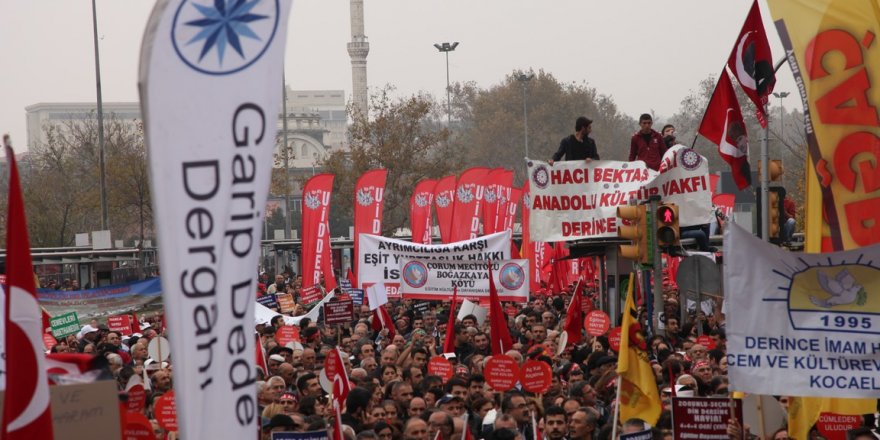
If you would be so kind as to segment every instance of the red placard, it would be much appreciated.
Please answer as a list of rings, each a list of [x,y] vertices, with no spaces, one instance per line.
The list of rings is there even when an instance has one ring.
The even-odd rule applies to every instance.
[[[427,370],[429,375],[435,375],[441,377],[444,384],[453,377],[453,366],[447,359],[442,356],[433,356],[428,363]]]
[[[505,355],[493,356],[485,365],[484,374],[486,381],[493,390],[501,392],[512,389],[519,377],[519,368],[516,361],[511,356]]]
[[[325,325],[347,324],[353,321],[354,314],[353,310],[353,302],[350,298],[346,300],[336,301],[330,301],[324,304],[324,311]]]
[[[127,390],[128,397],[126,407],[127,412],[133,412],[142,413],[145,407],[145,401],[146,393],[143,384],[139,384],[133,386]]]
[[[300,294],[301,298],[301,302],[306,305],[310,305],[319,301],[324,297],[318,285],[313,285],[302,289]],[[280,295],[278,295],[279,304],[284,312],[282,303],[281,305],[281,300]],[[293,301],[291,298],[291,311],[293,308]]]
[[[552,372],[550,367],[546,362],[534,360],[528,360],[523,366],[520,375],[520,382],[526,391],[534,393],[545,393],[549,388],[552,381]]]
[[[847,436],[847,431],[861,426],[862,422],[861,416],[836,414],[827,412],[822,412],[819,417],[817,428],[824,438],[828,440],[846,440]]]
[[[697,344],[705,346],[708,350],[712,350],[716,348],[716,344],[715,342],[710,336],[706,335],[702,335],[697,338],[696,342]]]
[[[110,331],[115,331],[119,332],[123,335],[128,335],[132,334],[131,326],[130,317],[129,315],[119,315],[115,316],[109,316],[107,325]]]
[[[741,399],[719,399],[703,397],[673,397],[672,402],[672,419],[674,428],[674,440],[682,440],[689,439],[693,440],[726,438],[727,421],[730,417],[730,402],[733,401],[735,405],[734,412],[737,420],[743,420]]]
[[[155,405],[155,416],[160,426],[167,431],[178,431],[176,408],[173,391],[169,391],[161,396],[157,401]]]
[[[49,333],[44,333],[43,336],[43,340],[44,346],[46,350],[51,350],[52,347],[57,344],[57,342],[53,335]]]
[[[622,331],[621,327],[615,327],[609,331],[608,340],[609,338],[609,344],[612,350],[616,352],[620,352],[621,336],[621,331]]]
[[[282,326],[276,330],[275,338],[279,345],[284,346],[291,342],[299,341],[299,328],[295,326]]]
[[[605,334],[608,330],[610,326],[610,318],[606,313],[600,310],[593,310],[587,314],[584,324],[585,329],[589,335],[598,336]]]
[[[123,428],[123,440],[154,440],[155,436],[151,423],[142,413],[129,413],[125,414],[125,424]]]

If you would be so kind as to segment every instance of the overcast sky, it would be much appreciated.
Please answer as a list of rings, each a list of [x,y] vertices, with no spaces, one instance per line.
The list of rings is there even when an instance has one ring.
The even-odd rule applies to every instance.
[[[445,58],[431,45],[438,42],[460,42],[458,49],[450,54],[451,81],[475,81],[480,87],[491,87],[515,69],[543,69],[565,82],[583,82],[614,99],[622,111],[634,117],[651,110],[664,117],[674,114],[681,100],[703,79],[721,72],[752,0],[615,0],[365,0],[365,32],[371,45],[368,60],[368,81],[370,88],[392,83],[403,94],[425,91],[441,97],[445,92]],[[4,67],[0,87],[0,131],[10,133],[20,151],[26,141],[25,107],[39,102],[92,101],[96,100],[91,4],[89,0],[18,0],[0,2],[0,61]],[[345,44],[350,40],[349,2],[345,0],[296,0],[291,11],[286,52],[287,82],[295,89],[344,89],[348,99],[351,92],[351,67]],[[97,4],[104,102],[135,101],[138,59],[143,30],[154,2],[143,0],[99,0]],[[766,5],[760,3],[775,59],[782,58],[782,49]],[[796,91],[789,68],[781,68],[776,91]],[[798,105],[792,95],[784,105]]]

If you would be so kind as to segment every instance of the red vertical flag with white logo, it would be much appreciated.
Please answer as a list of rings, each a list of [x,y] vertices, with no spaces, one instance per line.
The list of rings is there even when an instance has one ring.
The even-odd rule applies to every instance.
[[[330,247],[329,213],[334,175],[330,174],[319,174],[311,178],[306,182],[302,196],[302,264],[303,288],[319,285],[323,273],[325,284],[325,289],[329,291],[337,287],[332,265]]]
[[[503,216],[501,226],[496,231],[512,230],[515,222],[517,210],[523,195],[522,189],[517,188],[511,188],[510,194],[503,212]]]
[[[5,312],[4,320],[5,328],[6,370],[7,376],[1,438],[8,440],[53,439],[53,429],[49,395],[49,386],[43,352],[41,308],[37,300],[25,211],[15,157],[7,137],[4,137],[9,173],[9,193],[8,197],[6,283]]]
[[[439,180],[436,185],[434,191],[434,202],[436,211],[439,230],[442,243],[447,244],[452,242],[452,229],[454,209],[456,185],[456,176],[447,176]]]
[[[738,101],[730,79],[726,71],[722,71],[721,75],[709,103],[698,131],[704,137],[717,145],[719,153],[724,161],[728,163],[731,169],[733,177],[740,191],[751,184],[751,171],[748,159],[749,147],[748,137]]]
[[[451,237],[452,242],[462,241],[478,237],[480,233],[480,221],[486,181],[490,171],[488,168],[476,167],[464,171],[458,180],[456,188]]]
[[[384,168],[366,171],[358,180],[355,185],[354,204],[354,255],[358,255],[359,240],[360,234],[364,233],[376,235],[382,235],[383,203],[387,172]],[[360,265],[355,261],[354,272],[356,281]],[[352,285],[357,286],[356,282]]]
[[[417,183],[410,198],[410,213],[411,239],[412,243],[425,244],[432,244],[432,222],[431,207],[434,201],[434,191],[438,181],[431,179],[426,179]]]
[[[757,0],[754,0],[735,45],[728,60],[728,66],[745,92],[756,106],[756,116],[762,127],[766,127],[767,119],[764,108],[775,84],[775,77],[774,64],[769,44]]]
[[[502,168],[497,168],[489,171],[485,183],[485,188],[482,206],[483,231],[483,235],[487,235],[499,231],[500,223],[504,221],[499,221],[502,215],[502,211],[505,209],[513,179],[513,172]]]

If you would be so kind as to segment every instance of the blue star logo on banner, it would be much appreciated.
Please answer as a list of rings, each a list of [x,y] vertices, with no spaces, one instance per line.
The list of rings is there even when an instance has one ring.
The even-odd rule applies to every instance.
[[[224,75],[234,73],[245,69],[259,59],[272,42],[278,25],[279,7],[279,0],[218,0],[197,2],[193,0],[183,0],[176,12],[171,34],[174,47],[181,59],[190,67],[197,71],[213,75]]]

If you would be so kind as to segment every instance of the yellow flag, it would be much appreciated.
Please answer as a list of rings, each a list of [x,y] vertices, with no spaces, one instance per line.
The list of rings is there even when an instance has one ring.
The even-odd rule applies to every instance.
[[[817,244],[818,225],[808,224],[808,249],[825,252],[852,249],[880,242],[880,183],[878,179],[877,148],[878,136],[876,130],[880,123],[877,107],[880,102],[880,89],[876,85],[880,80],[880,3],[876,0],[768,0],[768,4],[805,106],[805,133],[813,182],[808,182],[808,220],[821,219],[824,207],[829,236]]]
[[[825,412],[843,415],[859,415],[870,414],[876,411],[877,403],[876,399],[856,399],[826,398],[792,397],[790,403],[788,417],[788,433],[790,438],[796,440],[807,440],[810,428],[814,425],[819,418],[820,414]]]
[[[632,291],[635,278],[634,273],[630,278],[624,309],[621,332],[620,353],[617,369],[620,382],[620,393],[619,397],[620,415],[622,422],[632,418],[639,418],[653,425],[657,422],[662,410],[661,403],[654,373],[649,361],[647,351],[647,345],[638,321],[638,314],[634,305]]]

